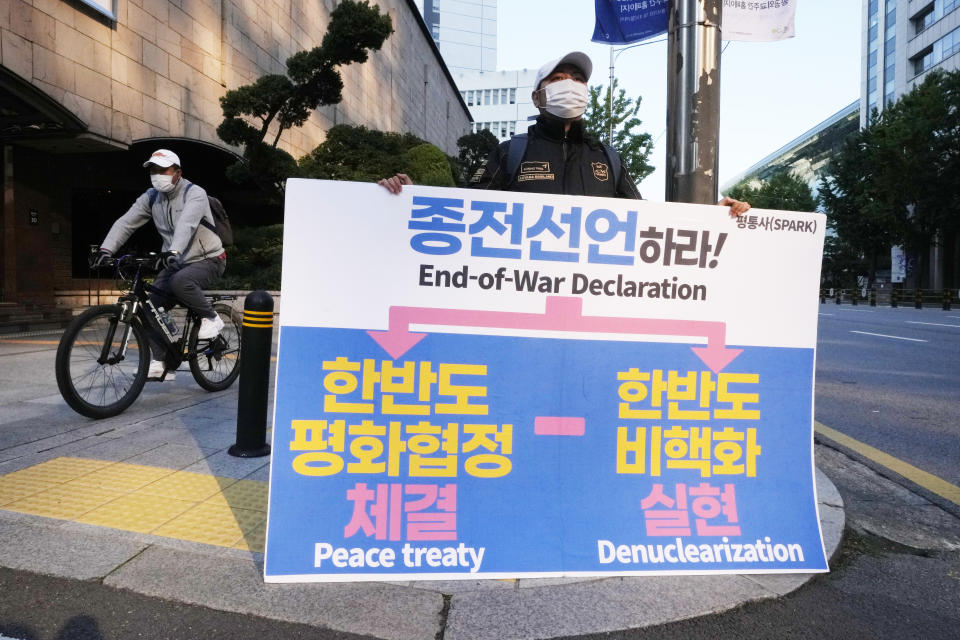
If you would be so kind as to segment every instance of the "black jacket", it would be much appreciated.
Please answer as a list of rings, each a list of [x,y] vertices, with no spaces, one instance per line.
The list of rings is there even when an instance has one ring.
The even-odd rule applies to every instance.
[[[475,188],[536,193],[614,197],[640,199],[640,193],[622,163],[620,180],[615,180],[611,173],[610,164],[602,144],[584,131],[582,120],[573,121],[568,132],[564,132],[563,121],[542,114],[528,129],[528,142],[524,158],[514,176],[507,178],[506,171],[509,141],[501,143],[488,159],[484,168],[471,177],[469,186]]]

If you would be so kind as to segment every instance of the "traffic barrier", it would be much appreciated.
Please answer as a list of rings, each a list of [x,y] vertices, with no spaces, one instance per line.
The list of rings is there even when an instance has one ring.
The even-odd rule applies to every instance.
[[[842,290],[839,288],[837,288],[835,294],[835,304],[840,305],[841,303]]]
[[[851,304],[855,306],[858,304],[858,296],[859,290],[855,287],[851,289]]]
[[[922,309],[923,301],[923,295],[921,289],[917,288],[914,294],[914,307],[917,309]]]
[[[869,294],[869,302],[870,306],[875,307],[877,306],[877,293],[876,288],[871,288]]]
[[[242,324],[240,372],[236,443],[227,450],[230,455],[245,458],[269,455],[271,448],[266,441],[267,405],[272,337],[274,300],[267,291],[252,291],[245,299]]]
[[[951,310],[952,294],[952,290],[944,288],[943,293],[942,309],[946,311]]]
[[[900,289],[894,288],[891,292],[891,308],[897,308],[898,306],[900,294]]]

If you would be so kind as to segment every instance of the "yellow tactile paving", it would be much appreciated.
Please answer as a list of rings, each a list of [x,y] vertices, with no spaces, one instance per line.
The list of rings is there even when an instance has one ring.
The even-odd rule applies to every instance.
[[[202,501],[239,482],[235,479],[180,471],[165,476],[141,488],[138,492],[143,494],[196,502]]]
[[[266,521],[263,521],[245,534],[233,547],[239,549],[263,553],[265,548],[266,526]]]
[[[0,476],[0,509],[216,545],[261,552],[264,546],[267,492],[267,483],[214,476],[134,464],[62,457]]]
[[[142,494],[138,492],[122,496],[77,518],[78,522],[140,532],[149,533],[195,506],[196,503],[168,498]]]
[[[227,507],[266,512],[267,504],[267,483],[247,480],[240,480],[224,489],[203,502],[210,504],[216,504]]]
[[[50,488],[58,483],[37,478],[25,477],[13,477],[12,475],[0,477],[0,507]]]
[[[36,465],[2,476],[4,478],[33,478],[54,483],[62,483],[91,473],[117,463],[98,460],[74,458],[59,458]]]
[[[66,485],[57,485],[43,491],[6,505],[4,509],[18,512],[63,519],[72,520],[122,495],[120,492],[94,487],[87,487],[82,492]]]
[[[245,532],[252,529],[266,518],[264,512],[238,509],[212,504],[200,504],[155,530],[153,534],[221,546],[233,546],[239,541]]]
[[[137,465],[117,463],[91,473],[87,474],[70,481],[71,485],[113,490],[124,492],[137,490],[165,476],[172,474],[173,470]]]

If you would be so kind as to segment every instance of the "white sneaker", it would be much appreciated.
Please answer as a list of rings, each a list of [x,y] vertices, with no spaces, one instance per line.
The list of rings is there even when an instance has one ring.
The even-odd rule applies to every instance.
[[[211,318],[203,318],[200,327],[198,334],[198,339],[203,340],[209,340],[216,337],[224,326],[224,321],[218,316]]]
[[[175,372],[173,371],[168,372],[164,378],[163,376],[166,369],[165,363],[163,361],[151,360],[148,372],[147,380],[155,380],[159,381],[163,377],[163,382],[164,381],[173,381],[175,378]]]

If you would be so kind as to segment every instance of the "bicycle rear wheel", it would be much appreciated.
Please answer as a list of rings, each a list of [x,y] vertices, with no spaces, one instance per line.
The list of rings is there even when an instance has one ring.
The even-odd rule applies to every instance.
[[[82,415],[92,418],[101,419],[117,415],[129,407],[142,391],[149,367],[150,349],[144,329],[136,322],[121,322],[121,307],[117,305],[99,305],[91,308],[75,318],[62,335],[56,356],[55,367],[57,383],[61,394],[69,406]]]
[[[194,323],[189,338],[188,346],[190,370],[198,385],[209,391],[222,391],[231,386],[240,373],[239,365],[241,333],[240,315],[227,304],[219,303],[213,305],[214,310],[225,324],[217,338],[210,340],[199,340],[198,335],[200,326],[199,322]]]

